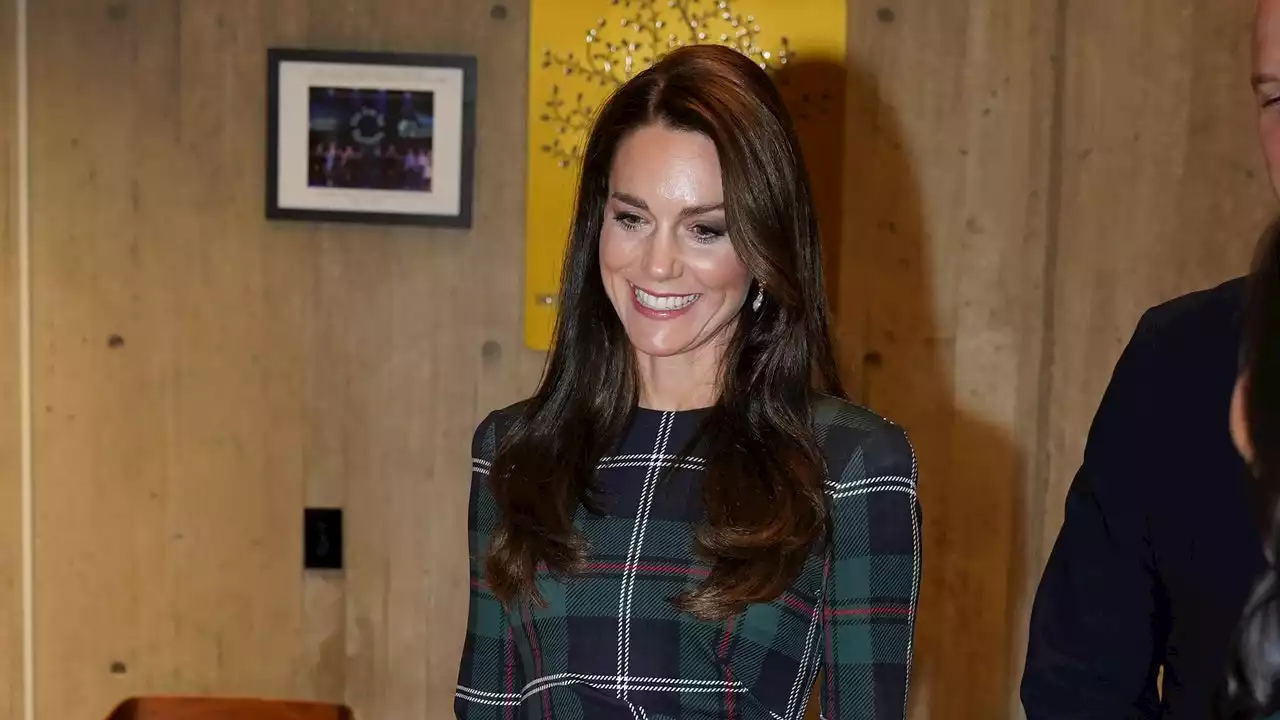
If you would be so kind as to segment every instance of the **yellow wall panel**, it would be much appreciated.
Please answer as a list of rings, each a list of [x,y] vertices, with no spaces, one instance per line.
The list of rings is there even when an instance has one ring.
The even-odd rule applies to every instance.
[[[736,46],[774,74],[801,124],[808,105],[816,117],[843,113],[843,80],[839,73],[792,72],[796,65],[840,67],[845,58],[845,3],[841,0],[748,0],[741,2],[690,0],[644,0],[636,2],[600,0],[535,0],[531,3],[527,157],[525,339],[530,348],[544,350],[550,346],[561,262],[568,235],[577,176],[579,153],[594,110],[627,78],[649,66],[661,53],[684,44],[713,43]]]

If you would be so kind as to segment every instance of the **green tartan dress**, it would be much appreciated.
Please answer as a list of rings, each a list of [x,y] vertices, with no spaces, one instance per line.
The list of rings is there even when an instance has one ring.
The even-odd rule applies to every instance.
[[[903,429],[853,404],[819,395],[814,404],[815,430],[826,460],[831,540],[815,550],[788,591],[723,622],[704,622],[675,609],[669,600],[697,584],[709,569],[692,551],[695,528],[702,518],[701,477],[706,461],[693,452],[679,456],[706,410],[671,412],[639,409],[615,452],[600,461],[596,483],[607,512],[600,516],[579,508],[575,521],[590,547],[585,571],[561,581],[544,573],[538,579],[547,607],[520,601],[504,609],[484,583],[484,552],[499,517],[487,480],[495,449],[517,406],[491,413],[474,432],[469,515],[471,586],[469,617],[455,696],[456,717],[469,719],[610,720],[614,718],[788,720],[803,718],[816,679],[821,717],[833,720],[904,718],[921,568],[920,520],[914,454]]]

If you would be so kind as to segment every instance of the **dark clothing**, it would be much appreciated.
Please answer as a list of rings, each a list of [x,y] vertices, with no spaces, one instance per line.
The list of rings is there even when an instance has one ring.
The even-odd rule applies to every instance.
[[[590,544],[583,572],[561,580],[540,571],[537,583],[549,606],[541,609],[524,600],[503,607],[485,582],[483,552],[500,518],[487,480],[495,450],[514,416],[510,409],[491,414],[474,433],[470,510],[471,594],[468,627],[456,688],[455,714],[468,720],[531,718],[564,720],[733,718],[737,720],[800,719],[817,676],[822,717],[835,720],[904,718],[921,562],[915,458],[902,429],[855,405],[824,396],[814,404],[814,425],[829,470],[826,484],[832,540],[813,553],[790,588],[772,602],[756,603],[725,622],[703,621],[677,610],[670,601],[706,578],[709,564],[693,554],[695,530],[704,519],[701,482],[707,461],[697,447],[688,455],[680,452],[695,433],[704,411],[663,412],[639,409],[615,451],[600,461],[596,480],[605,511],[601,516],[579,508],[574,523]]]
[[[1237,375],[1245,285],[1241,279],[1175,299],[1146,312],[1118,363],[1089,432],[1084,459],[1067,496],[1065,519],[1034,600],[1021,698],[1029,720],[1152,718],[1201,719],[1208,717],[1211,697],[1224,675],[1227,646],[1255,577],[1264,567],[1261,539],[1247,495],[1246,469],[1231,442],[1228,423],[1230,400]],[[1163,699],[1157,694],[1157,671],[1164,665]]]

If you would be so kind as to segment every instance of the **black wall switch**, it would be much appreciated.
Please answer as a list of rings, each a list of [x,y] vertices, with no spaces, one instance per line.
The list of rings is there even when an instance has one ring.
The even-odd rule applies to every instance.
[[[304,508],[304,568],[309,569],[343,569],[343,529],[341,508]]]

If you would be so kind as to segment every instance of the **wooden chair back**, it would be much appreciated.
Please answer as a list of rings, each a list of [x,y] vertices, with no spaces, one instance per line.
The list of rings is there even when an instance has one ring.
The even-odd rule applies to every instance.
[[[355,720],[351,710],[343,705],[303,701],[185,696],[130,697],[114,709],[107,720]]]

